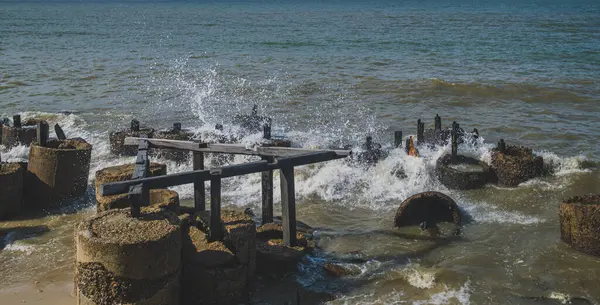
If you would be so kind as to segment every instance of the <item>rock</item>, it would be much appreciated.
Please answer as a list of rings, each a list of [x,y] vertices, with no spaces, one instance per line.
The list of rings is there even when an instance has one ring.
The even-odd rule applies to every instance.
[[[357,275],[361,273],[360,270],[352,268],[345,267],[341,265],[334,263],[325,263],[323,267],[324,269],[329,275],[337,277],[352,276]]]

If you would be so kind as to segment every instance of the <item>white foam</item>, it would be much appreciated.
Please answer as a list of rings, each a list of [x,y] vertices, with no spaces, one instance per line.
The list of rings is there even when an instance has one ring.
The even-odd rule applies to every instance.
[[[417,288],[424,289],[432,288],[435,284],[435,272],[433,271],[422,268],[417,264],[410,264],[404,268],[396,271],[412,286]]]
[[[422,305],[429,304],[433,305],[452,304],[459,303],[457,304],[468,305],[470,304],[470,282],[466,281],[459,289],[451,289],[445,285],[444,291],[432,295],[428,300],[420,301],[414,301],[412,305]]]
[[[28,255],[32,254],[35,248],[31,245],[27,245],[16,243],[11,243],[6,245],[5,246],[3,250],[4,251],[12,251],[21,252],[27,255]]]

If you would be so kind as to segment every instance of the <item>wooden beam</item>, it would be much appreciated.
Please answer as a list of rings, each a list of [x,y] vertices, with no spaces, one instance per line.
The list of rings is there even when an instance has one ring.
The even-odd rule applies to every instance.
[[[224,178],[243,175],[255,173],[264,171],[269,169],[269,165],[267,161],[261,160],[263,161],[250,162],[242,164],[238,164],[232,165],[216,168],[210,170],[211,174],[215,174],[219,175]]]
[[[163,148],[178,149],[210,153],[226,153],[233,154],[256,155],[261,155],[278,157],[291,156],[308,152],[323,151],[334,151],[338,157],[346,157],[351,154],[351,150],[337,150],[315,149],[281,147],[258,147],[254,149],[251,149],[242,144],[202,143],[196,143],[189,141],[172,140],[162,139],[147,139],[151,144],[151,148]],[[140,138],[128,137],[125,140],[125,145],[138,145]]]
[[[209,239],[212,241],[223,240],[223,232],[221,224],[221,218],[220,214],[221,206],[221,176],[217,174],[211,174],[210,183],[211,190],[211,199],[210,206],[211,204],[210,215],[210,222]]]
[[[207,143],[199,143],[188,141],[175,140],[157,139],[146,139],[150,144],[150,148],[157,148],[178,149],[183,150],[200,151],[197,149],[207,147]],[[138,145],[141,138],[130,137],[126,137],[123,145]]]
[[[262,224],[271,223],[273,222],[273,170],[262,171],[261,178],[262,204]],[[262,159],[263,160],[273,164],[275,158],[271,157],[263,156]]]
[[[205,181],[210,179],[210,170],[196,170],[198,171],[185,172],[160,176],[143,178],[138,181],[130,180],[103,184],[100,189],[101,196],[106,196],[127,193],[128,188],[133,185],[138,184],[141,182],[145,184],[149,189],[163,188],[185,184],[189,184],[198,181]]]
[[[270,163],[264,160],[242,164],[237,164],[209,170],[198,170],[161,176],[144,178],[139,181],[130,180],[103,184],[100,189],[101,195],[104,196],[126,193],[129,187],[143,182],[150,189],[166,187],[205,181],[210,179],[210,174],[217,174],[224,178],[278,169],[284,166],[291,167],[342,158],[333,151],[318,151],[280,159],[275,163]],[[138,154],[138,162],[143,162]]]
[[[206,209],[205,186],[204,181],[200,181],[196,180],[198,181],[194,181],[194,206],[195,212],[203,211]],[[196,171],[204,169],[204,154],[201,152],[197,152],[193,151],[193,169]]]
[[[280,178],[281,192],[282,215],[283,237],[284,243],[288,246],[295,246],[297,242],[296,237],[296,211],[295,196],[294,173],[294,167],[290,165],[281,168]]]
[[[333,160],[338,158],[338,155],[333,151],[317,151],[315,152],[305,153],[298,155],[278,159],[278,166],[281,168],[291,166],[297,166],[310,164],[327,161]]]
[[[59,124],[55,124],[54,127],[54,129],[58,139],[61,140],[66,140],[67,138],[64,132],[60,126]]]

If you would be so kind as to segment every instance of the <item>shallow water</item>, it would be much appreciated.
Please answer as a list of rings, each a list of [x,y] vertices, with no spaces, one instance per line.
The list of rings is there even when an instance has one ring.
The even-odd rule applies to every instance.
[[[600,260],[572,250],[559,240],[558,204],[565,197],[600,192],[600,123],[599,48],[600,8],[595,1],[506,2],[476,1],[405,3],[384,2],[232,3],[63,2],[51,3],[0,1],[0,114],[8,117],[20,111],[24,118],[40,117],[61,125],[69,137],[81,136],[94,145],[89,184],[93,185],[95,171],[106,166],[133,162],[134,158],[115,158],[108,153],[108,131],[125,127],[132,118],[161,129],[178,120],[205,140],[216,123],[223,123],[226,135],[239,132],[230,117],[258,105],[260,114],[274,116],[274,133],[285,134],[301,147],[330,147],[351,144],[357,149],[368,134],[391,154],[371,169],[340,160],[297,168],[298,218],[316,228],[322,251],[302,261],[296,280],[312,289],[336,292],[334,304],[554,304],[566,296],[585,297],[599,304]],[[455,119],[466,130],[479,129],[480,145],[461,144],[458,152],[489,162],[489,151],[499,139],[533,148],[553,174],[508,189],[490,185],[478,190],[451,191],[439,183],[434,174],[436,160],[450,151],[450,147],[419,148],[422,158],[407,157],[402,149],[391,149],[394,129],[414,136],[416,119],[422,118],[430,129],[437,112],[446,127]],[[91,186],[87,197],[65,209],[21,220],[0,222],[5,244],[0,253],[0,286],[70,277],[74,253],[72,231],[77,222],[93,212]],[[419,240],[397,233],[420,234],[417,228],[392,229],[393,216],[401,201],[416,193],[431,190],[444,192],[456,200],[467,220],[460,239]],[[223,180],[225,205],[258,209],[260,205],[260,174]],[[362,272],[359,276],[337,279],[326,276],[320,266],[356,250],[367,262],[355,264]],[[2,160],[26,160],[27,147],[1,148]],[[182,164],[166,161],[170,173],[192,170],[191,163]],[[187,201],[194,195],[191,184],[173,188]],[[248,145],[261,137],[257,133],[241,140]],[[401,168],[407,177],[400,179],[393,172]],[[275,202],[279,203],[279,183],[275,183]],[[234,163],[252,160],[238,155]],[[76,114],[57,114],[64,109]]]

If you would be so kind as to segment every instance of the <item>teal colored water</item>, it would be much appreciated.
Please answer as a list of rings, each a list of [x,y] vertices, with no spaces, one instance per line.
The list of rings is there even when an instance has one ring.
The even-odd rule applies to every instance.
[[[62,125],[69,136],[81,136],[94,144],[91,183],[96,169],[133,160],[129,158],[115,158],[108,153],[108,131],[124,127],[134,118],[154,127],[167,127],[177,120],[200,134],[220,122],[233,131],[231,116],[258,106],[261,114],[273,116],[276,130],[287,134],[297,145],[307,147],[358,144],[369,134],[390,149],[395,129],[414,136],[418,117],[432,129],[434,114],[439,114],[445,127],[455,120],[466,130],[478,129],[483,139],[480,146],[461,145],[459,150],[489,162],[489,150],[501,137],[511,144],[526,145],[542,156],[555,175],[530,181],[512,190],[491,186],[475,191],[449,191],[434,178],[435,160],[449,150],[448,146],[421,150],[424,159],[415,159],[396,149],[374,169],[352,168],[338,161],[297,171],[299,219],[324,229],[320,239],[324,250],[337,253],[360,250],[368,257],[378,257],[356,267],[364,272],[356,278],[339,280],[326,277],[320,268],[327,255],[315,255],[301,265],[298,281],[316,290],[330,290],[337,294],[336,304],[547,304],[566,295],[600,301],[596,282],[600,272],[600,261],[570,249],[559,240],[558,203],[569,196],[600,192],[600,122],[600,2],[594,0],[452,1],[180,1],[0,1],[0,115],[8,117],[21,111],[25,117],[40,116]],[[472,219],[463,231],[464,241],[436,245],[368,232],[390,229],[394,211],[402,200],[415,193],[432,189],[450,194]],[[23,270],[41,272],[35,262],[45,258],[70,267],[72,254],[69,229],[77,217],[52,218],[50,238],[14,244],[0,253],[5,281],[28,281],[33,277]],[[260,197],[260,175],[224,181],[224,194],[237,206],[258,208]],[[26,158],[27,148],[2,149],[3,160]],[[176,165],[168,162],[169,172],[191,170],[191,164]],[[191,186],[175,188],[184,200],[192,197]],[[398,179],[389,168],[404,167],[408,178]],[[36,252],[37,246],[54,255],[50,258]],[[26,224],[44,225],[44,219]],[[23,247],[34,254],[21,254]],[[56,114],[66,110],[76,114]]]

